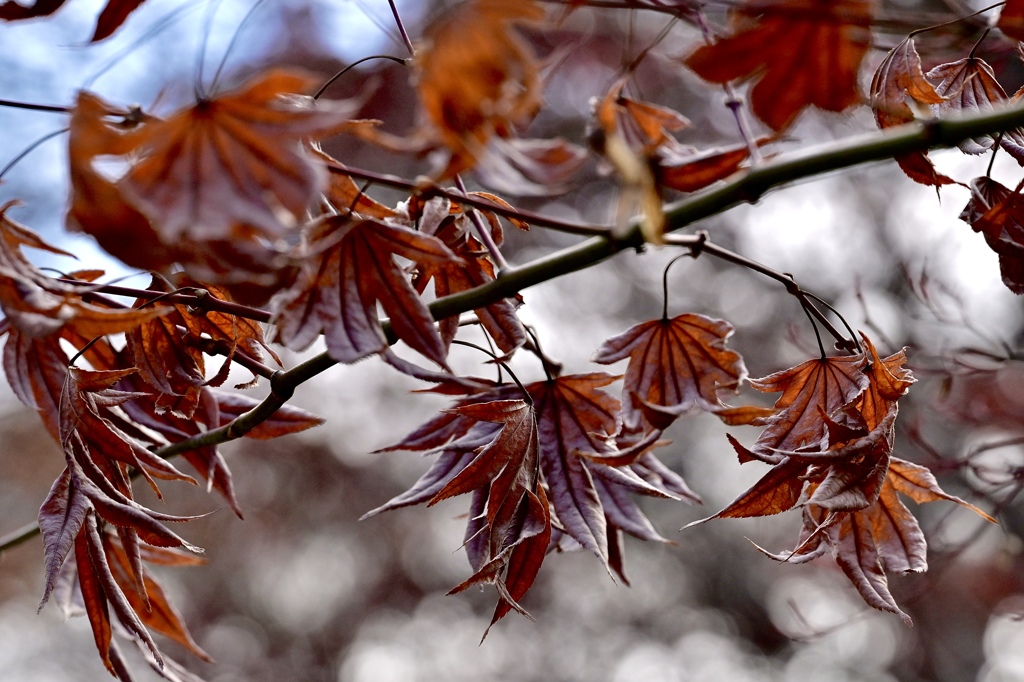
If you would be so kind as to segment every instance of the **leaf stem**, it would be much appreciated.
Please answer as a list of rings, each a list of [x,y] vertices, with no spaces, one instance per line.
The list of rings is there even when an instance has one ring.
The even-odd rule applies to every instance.
[[[452,339],[452,343],[456,345],[472,348],[492,358],[497,364],[508,372],[513,381],[518,387],[522,393],[527,404],[533,405],[533,400],[523,384],[507,363],[494,353],[476,344],[469,342],[456,339]]]
[[[498,269],[498,276],[510,266],[504,257],[492,236],[490,230],[477,210],[470,208],[469,212],[469,216],[475,227],[478,235]],[[458,188],[461,192],[463,197],[468,198],[469,194],[460,174],[456,174],[455,179]]]
[[[51,132],[37,139],[19,153],[0,170],[0,178],[4,177],[8,171],[29,154],[45,142],[69,131],[68,127]]]
[[[415,56],[415,50],[412,42],[407,32],[396,5],[395,0],[388,0],[388,1],[398,29],[405,44],[411,56]]]
[[[43,112],[69,114],[72,113],[72,108],[67,106],[53,105],[45,105],[8,100],[4,99],[0,99],[0,107],[16,108]]]
[[[340,78],[353,68],[368,61],[378,59],[386,59],[400,64],[404,66],[408,63],[407,59],[381,54],[383,55],[373,55],[362,58],[350,64],[335,74],[323,84],[319,90],[311,97],[315,100],[318,100],[330,85]]]
[[[730,82],[726,82],[721,85],[726,95],[725,106],[731,110],[735,119],[740,136],[747,147],[752,165],[757,166],[764,161],[743,106],[743,101],[736,93]],[[709,45],[714,42],[714,36],[708,24],[703,7],[696,11],[697,21],[702,33],[705,43]]]

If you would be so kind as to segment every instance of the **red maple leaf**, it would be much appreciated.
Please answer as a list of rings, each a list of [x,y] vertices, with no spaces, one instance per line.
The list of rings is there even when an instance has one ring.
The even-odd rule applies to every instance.
[[[276,340],[294,349],[306,348],[323,330],[329,354],[337,361],[350,363],[388,348],[389,344],[377,315],[378,301],[389,316],[395,335],[441,367],[447,368],[445,347],[428,310],[410,283],[409,277],[394,259],[399,256],[418,263],[439,265],[458,262],[458,258],[437,238],[400,226],[371,220],[353,221],[343,215],[324,219],[315,229],[309,240],[310,255],[294,285],[278,299],[274,322],[277,326]]]
[[[927,107],[943,104],[944,99],[924,75],[913,38],[907,38],[889,52],[874,74],[870,90],[870,102],[878,126],[882,129],[915,121],[914,112],[908,104],[908,100]],[[955,183],[953,179],[938,173],[925,152],[909,152],[895,157],[901,168],[912,179],[922,184],[938,186]]]
[[[757,5],[749,9],[740,7],[733,11],[735,34],[698,49],[685,59],[685,63],[706,81],[720,83],[749,78],[758,79],[750,91],[751,108],[758,117],[776,131],[786,129],[807,106],[814,105],[829,111],[842,111],[862,100],[858,87],[859,67],[871,43],[870,25],[874,4],[866,0],[785,0],[772,5],[772,12],[759,16]]]
[[[642,430],[645,404],[668,409],[658,410],[666,419],[654,426],[659,429],[665,429],[669,420],[696,407],[714,412],[721,407],[719,392],[736,392],[748,373],[739,353],[725,349],[726,340],[734,330],[728,322],[694,314],[684,314],[671,319],[663,318],[636,325],[620,335],[605,341],[591,359],[595,362],[608,365],[629,357],[624,379],[622,418],[624,429],[628,431]]]

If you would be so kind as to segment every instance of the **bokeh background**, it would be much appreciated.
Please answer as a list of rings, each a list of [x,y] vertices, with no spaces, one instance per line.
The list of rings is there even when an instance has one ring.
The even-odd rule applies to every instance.
[[[930,541],[930,572],[922,576],[889,576],[896,598],[915,619],[914,629],[867,607],[830,560],[794,567],[767,560],[746,538],[774,551],[793,547],[800,523],[797,513],[764,519],[719,521],[678,532],[679,527],[717,511],[765,473],[759,464],[738,465],[719,422],[708,415],[680,420],[659,456],[705,498],[703,508],[650,499],[640,503],[671,545],[626,540],[629,587],[615,583],[594,558],[581,552],[550,557],[525,603],[537,622],[511,614],[481,642],[496,595],[488,590],[443,596],[470,574],[461,548],[467,500],[392,512],[361,522],[357,518],[410,486],[429,464],[414,453],[376,453],[447,405],[440,397],[409,392],[422,386],[373,360],[332,369],[298,391],[295,403],[328,419],[319,429],[275,441],[224,446],[246,518],[239,521],[217,498],[186,486],[167,486],[164,508],[173,513],[215,512],[181,530],[190,541],[207,548],[206,566],[159,573],[198,641],[217,661],[207,666],[166,642],[163,650],[211,681],[298,680],[369,682],[448,680],[731,680],[932,680],[1001,682],[1024,679],[1024,507],[1014,499],[1024,465],[1024,370],[1020,358],[1024,308],[1000,283],[995,254],[957,216],[969,194],[959,186],[936,191],[912,184],[892,163],[879,163],[799,183],[701,224],[716,242],[794,276],[890,353],[906,345],[919,383],[902,403],[896,455],[932,466],[946,490],[998,512],[1000,527],[989,526],[964,509],[940,502],[917,510]],[[64,105],[84,86],[112,100],[163,113],[190,101],[204,43],[207,80],[237,34],[222,80],[230,85],[270,64],[294,64],[324,75],[369,54],[405,55],[385,0],[265,1],[242,23],[252,3],[147,1],[111,41],[86,45],[101,1],[75,0],[52,18],[0,27],[0,98]],[[521,316],[535,327],[545,350],[573,372],[596,371],[589,357],[605,338],[661,313],[661,272],[675,252],[651,248],[527,290]],[[551,57],[544,110],[529,132],[583,141],[592,103],[668,21],[666,15],[578,9],[553,29],[523,31],[539,54]],[[669,271],[670,313],[696,312],[727,319],[737,328],[730,345],[743,354],[752,376],[763,376],[817,355],[814,338],[796,301],[756,273],[704,258],[679,262]],[[35,614],[42,588],[41,543],[36,539],[0,555],[0,678],[21,682],[105,679],[85,620],[64,621],[53,604]],[[33,413],[0,390],[0,535],[30,522],[64,461]],[[694,122],[679,138],[700,147],[737,141],[721,92],[701,83],[675,60],[698,43],[695,29],[678,24],[635,74],[632,94],[676,108]],[[42,144],[3,177],[0,199],[24,202],[9,214],[113,277],[134,274],[99,252],[89,239],[63,232],[68,180],[62,137]],[[387,131],[403,133],[417,120],[416,102],[405,68],[380,60],[360,67],[331,87],[331,97],[365,96],[361,116],[381,118]],[[523,200],[522,206],[570,219],[607,223],[616,213],[614,185],[592,163],[578,189],[565,196]],[[801,118],[785,145],[821,144],[874,129],[870,112],[863,107],[843,115],[809,112]],[[64,117],[0,107],[0,164],[12,159],[34,139],[64,126]],[[879,47],[892,47],[908,29],[972,3],[902,1],[881,3],[896,28],[878,36]],[[352,165],[414,178],[430,164],[339,140],[328,150]],[[931,65],[965,56],[980,35],[985,18],[919,39],[919,49]],[[576,242],[574,238],[537,230],[509,236],[508,260],[518,264]],[[979,49],[1012,93],[1024,80],[1013,45],[991,37]],[[984,173],[989,158],[970,159],[955,151],[932,153],[941,170],[963,180]],[[409,0],[397,4],[414,38],[444,4]],[[1012,187],[1021,175],[1016,163],[1000,154],[993,172]],[[542,377],[540,365],[523,353],[512,365],[525,381]],[[456,349],[455,365],[464,371],[487,372],[472,353]],[[136,655],[138,680],[158,679]],[[735,436],[750,443],[757,430],[736,429]],[[380,200],[398,201],[398,194],[373,189]],[[37,262],[72,270],[67,260]],[[303,357],[285,353],[286,366]]]

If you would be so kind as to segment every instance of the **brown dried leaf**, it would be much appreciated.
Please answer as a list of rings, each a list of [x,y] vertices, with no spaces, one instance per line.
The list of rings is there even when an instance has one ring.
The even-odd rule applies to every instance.
[[[269,418],[245,434],[246,437],[258,440],[267,440],[303,431],[323,424],[326,420],[289,404],[285,404]],[[219,410],[221,427],[259,405],[261,401],[236,392],[222,391],[214,389],[206,389],[214,396]]]
[[[472,0],[460,4],[425,29],[423,42],[417,50],[414,62],[417,88],[423,108],[441,141],[452,152],[446,177],[473,166],[492,137],[510,137],[516,126],[524,124],[532,118],[541,105],[539,67],[528,46],[510,28],[511,23],[538,20],[544,16],[543,10],[530,0],[512,3],[501,0]]]
[[[91,234],[104,250],[128,264],[143,270],[162,271],[181,258],[180,244],[164,243],[149,221],[137,208],[125,201],[119,188],[96,169],[94,162],[99,156],[127,154],[137,142],[137,129],[124,124],[126,112],[107,103],[91,93],[80,90],[70,120],[68,145],[71,198],[66,221],[69,229]]]
[[[997,23],[997,27],[1008,36],[1016,40],[1020,41],[1024,40],[1024,0],[1007,0],[1002,9]]]
[[[458,211],[463,207],[452,206],[451,211],[436,223],[421,222],[421,231],[436,236],[462,261],[431,265],[427,263],[418,272],[413,284],[420,292],[433,280],[435,294],[438,298],[481,286],[495,279],[495,268],[488,252],[477,238],[469,216]],[[520,302],[515,298],[506,298],[474,311],[480,323],[504,354],[509,354],[526,342],[526,331],[516,312]],[[438,321],[441,337],[447,347],[455,337],[459,326],[458,315]],[[501,226],[494,214],[483,212],[490,224],[492,236],[497,244],[501,242]],[[494,195],[488,195],[489,200],[505,203]]]
[[[736,392],[747,375],[746,367],[738,353],[726,349],[725,343],[734,330],[728,322],[694,314],[684,314],[671,319],[659,319],[636,325],[617,337],[606,340],[593,356],[592,361],[602,364],[612,364],[628,357],[629,361],[624,378],[622,417],[624,429],[628,431],[644,430],[643,403],[670,408],[676,416],[696,407],[715,412],[720,405],[719,392]],[[664,429],[668,424],[658,423],[657,428]]]
[[[862,371],[866,363],[865,355],[811,359],[794,367],[760,379],[750,379],[750,385],[762,392],[783,392],[774,405],[778,413],[766,419],[767,426],[750,450],[757,456],[771,458],[779,451],[822,450],[827,440],[828,432],[821,415],[830,416],[863,392],[870,382]]]
[[[129,14],[145,0],[109,0],[98,18],[91,42],[95,42],[103,39],[113,34],[124,22]],[[0,20],[12,21],[36,18],[50,15],[62,7],[66,0],[36,0],[30,5],[11,0],[7,0],[0,7]]]
[[[777,11],[755,16],[758,8],[734,10],[735,33],[710,45],[703,46],[686,58],[685,63],[705,80],[716,83],[727,83],[738,79],[757,78],[749,94],[752,111],[774,130],[780,131],[788,127],[807,106],[814,105],[829,111],[842,111],[861,101],[858,85],[859,67],[871,43],[870,25],[875,3],[865,0],[784,0]]]
[[[66,468],[55,481],[39,510],[38,519],[44,547],[44,573],[46,580],[43,596],[39,606],[40,611],[56,585],[60,570],[68,554],[73,547],[91,506],[86,497],[75,488],[69,470]]]
[[[655,181],[661,186],[683,192],[695,192],[716,182],[727,178],[737,172],[749,156],[749,148],[744,144],[721,149],[715,148],[700,151],[687,147],[683,153],[670,153],[659,156],[655,162]],[[762,138],[758,143],[766,142],[768,138]]]
[[[928,72],[927,77],[939,82],[934,89],[944,100],[936,105],[939,113],[956,112],[976,113],[989,112],[1008,100],[1004,91],[996,80],[991,67],[982,58],[968,57],[958,61],[937,66]],[[1024,164],[1024,129],[1016,128],[999,134],[1000,146],[1023,166]],[[994,136],[987,135],[966,140],[958,146],[966,154],[980,154],[992,149],[995,143]]]
[[[274,323],[278,326],[276,340],[294,349],[306,348],[323,331],[330,356],[341,362],[351,363],[369,355],[382,352],[389,347],[377,314],[378,301],[389,316],[395,334],[417,351],[446,370],[446,350],[427,308],[411,285],[406,274],[394,259],[397,255],[422,265],[455,263],[459,259],[437,238],[399,226],[368,220],[354,222],[343,216],[334,216],[321,221],[309,241],[312,254],[292,288],[277,300]]]
[[[914,112],[908,104],[907,99],[924,106],[939,105],[946,101],[924,75],[913,38],[908,38],[889,52],[874,74],[870,90],[870,104],[874,112],[877,125],[883,129],[917,120]],[[909,177],[919,183],[936,186],[955,183],[953,179],[938,173],[924,152],[910,152],[895,157],[900,166]]]
[[[165,244],[184,239],[211,241],[265,237],[273,242],[295,226],[326,183],[325,170],[308,156],[301,141],[342,132],[351,127],[352,106],[330,107],[295,97],[316,82],[311,76],[292,71],[269,70],[233,91],[200,101],[165,120],[149,122],[140,129],[134,153],[138,156],[119,185],[126,198],[148,216]]]
[[[1020,187],[1013,191],[988,177],[978,177],[971,181],[971,198],[959,217],[970,225],[974,231],[982,233],[989,247],[998,254],[1003,283],[1016,294],[1024,294],[1024,199],[1020,192]]]

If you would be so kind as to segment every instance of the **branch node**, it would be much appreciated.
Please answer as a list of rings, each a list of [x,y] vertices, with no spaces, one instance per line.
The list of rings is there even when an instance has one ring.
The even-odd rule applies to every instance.
[[[271,393],[283,401],[290,400],[294,393],[294,385],[286,371],[276,369],[270,377],[270,381]]]
[[[705,230],[701,230],[696,233],[697,240],[694,243],[690,245],[690,256],[695,259],[699,257],[704,252],[704,248],[709,238],[709,233]]]

